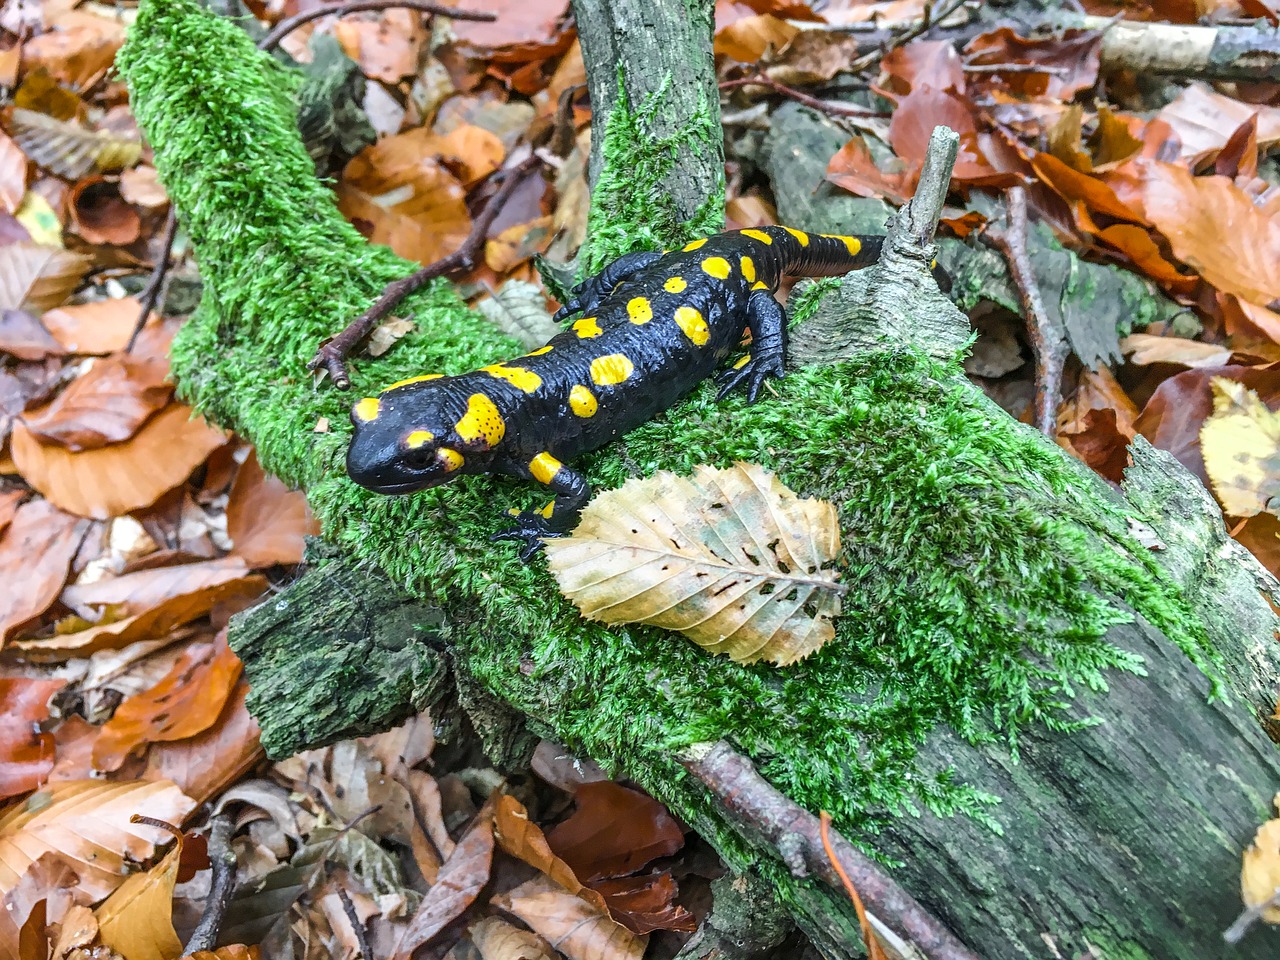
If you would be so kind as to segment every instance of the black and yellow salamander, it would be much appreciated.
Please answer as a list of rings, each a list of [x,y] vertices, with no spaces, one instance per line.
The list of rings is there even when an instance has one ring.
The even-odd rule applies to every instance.
[[[579,455],[601,447],[675,404],[705,379],[741,344],[745,328],[751,331],[750,353],[719,375],[719,397],[741,385],[752,403],[768,377],[782,377],[787,337],[786,315],[773,294],[783,276],[832,277],[870,264],[879,257],[883,238],[809,234],[789,228],[771,226],[714,235],[668,253],[640,252],[624,256],[575,288],[555,319],[581,314],[565,331],[527,355],[459,376],[419,375],[392,384],[375,397],[360,399],[351,410],[354,433],[347,455],[347,475],[358,484],[384,494],[402,494],[437,486],[461,475],[495,473],[536,480],[556,494],[545,509],[516,514],[516,525],[495,538],[523,540],[522,557],[527,560],[541,547],[541,538],[567,533],[591,495],[585,477],[564,464]]]

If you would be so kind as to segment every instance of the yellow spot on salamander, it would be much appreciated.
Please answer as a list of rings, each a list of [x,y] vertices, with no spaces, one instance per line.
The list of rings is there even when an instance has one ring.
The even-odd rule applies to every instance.
[[[937,268],[938,262],[935,257],[930,263],[930,270],[933,270]]]
[[[763,282],[759,281],[752,285],[751,290],[755,291],[760,290],[767,290],[769,289],[768,285]]]
[[[404,441],[405,445],[408,449],[418,449],[434,440],[434,433],[424,430],[414,430],[406,436]]]
[[[598,409],[598,401],[588,388],[580,384],[576,384],[571,388],[569,399],[572,412],[578,417],[587,418],[594,416]]]
[[[465,461],[463,455],[459,452],[451,448],[446,447],[442,447],[437,450],[437,459],[444,468],[446,472],[454,472],[462,467]]]
[[[641,295],[631,299],[627,304],[627,312],[632,323],[638,325],[646,323],[652,319],[653,315],[649,300]]]
[[[543,355],[552,351],[553,347],[550,345],[546,345],[525,355],[528,357],[534,357]]]
[[[409,385],[443,378],[444,374],[429,374],[425,375],[420,375],[397,381],[384,388],[383,393]]]
[[[537,511],[542,516],[547,519],[551,518],[554,508],[555,500],[550,501]]]
[[[796,239],[802,247],[808,247],[810,240],[808,234],[802,231],[788,227],[783,228]]]
[[[736,370],[742,368],[750,362],[751,358],[750,353],[742,357],[731,366]]]
[[[549,484],[554,478],[563,466],[561,462],[545,451],[536,455],[529,463],[529,468],[533,478],[544,484]]]
[[[506,366],[502,364],[496,364],[479,368],[494,377],[505,380],[525,393],[532,394],[542,385],[542,379],[538,374],[523,368]]]
[[[709,341],[709,329],[702,315],[697,309],[687,306],[682,306],[675,311],[674,320],[691,342],[698,346],[704,346]]]
[[[353,413],[357,419],[363,422],[370,422],[376,419],[379,415],[380,403],[377,398],[363,398],[353,406]]]
[[[668,279],[664,284],[664,290],[670,293],[679,293],[684,291],[687,287],[687,283],[682,277],[676,276]]]
[[[772,245],[772,238],[766,233],[757,229],[746,229],[741,231],[741,234],[749,237],[767,245]]]
[[[698,249],[706,243],[706,238],[702,238],[689,243],[682,248],[684,252],[690,252]]]
[[[821,236],[843,242],[851,256],[857,256],[861,250],[862,244],[856,237],[844,235],[830,235],[824,234]]]
[[[742,272],[746,280],[750,283],[756,282],[756,269],[753,260],[748,256],[744,256],[740,258],[740,264]]]
[[[615,385],[623,382],[629,378],[634,371],[634,366],[631,360],[622,354],[611,354],[594,359],[590,365],[590,375],[593,382],[599,386]]]
[[[720,257],[709,257],[702,261],[701,266],[704,272],[715,278],[723,280],[728,278],[731,269],[728,261]]]
[[[577,320],[572,324],[572,328],[580,339],[588,339],[597,337],[601,335],[602,331],[595,317],[588,317]]]
[[[490,449],[496,446],[505,436],[505,423],[497,407],[489,397],[476,392],[469,397],[467,411],[455,426],[455,432],[465,441],[471,443],[482,443]]]

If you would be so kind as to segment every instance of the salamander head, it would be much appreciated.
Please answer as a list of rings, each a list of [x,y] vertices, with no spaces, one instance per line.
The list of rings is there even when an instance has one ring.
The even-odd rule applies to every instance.
[[[362,399],[352,407],[351,417],[355,430],[347,452],[347,474],[352,481],[375,492],[386,494],[404,494],[440,485],[455,477],[464,468],[465,458],[461,452],[448,444],[452,437],[454,419],[442,408],[450,401],[446,391],[418,391],[411,401],[406,397],[399,402],[390,389],[379,397]]]

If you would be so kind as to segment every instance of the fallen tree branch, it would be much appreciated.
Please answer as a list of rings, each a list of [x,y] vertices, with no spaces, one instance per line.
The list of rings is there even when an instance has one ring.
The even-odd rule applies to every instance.
[[[314,370],[322,367],[328,372],[337,388],[344,390],[351,385],[344,361],[360,341],[366,336],[405,298],[432,280],[456,271],[470,268],[484,243],[491,225],[504,204],[518,186],[524,174],[542,162],[535,154],[501,174],[504,182],[473,223],[471,231],[461,247],[453,253],[401,279],[388,284],[377,300],[338,334],[320,346],[307,364],[307,369]]]
[[[184,955],[214,949],[223,918],[235,891],[237,861],[230,847],[233,822],[231,815],[224,812],[213,816],[208,844],[208,854],[212,871],[210,889],[206,900],[204,913],[184,948]]]
[[[749,76],[719,83],[719,88],[722,92],[749,86],[762,86],[810,108],[831,116],[884,117],[890,115],[884,111],[877,111],[847,103],[822,100],[785,85],[773,79],[765,72],[756,72]]]
[[[745,758],[723,741],[689,747],[680,759],[684,767],[710,791],[727,817],[745,831],[769,842],[795,877],[816,876],[835,889],[844,890],[840,868],[828,857],[823,844],[819,820],[769,784]],[[864,900],[872,926],[888,928],[893,934],[915,945],[930,960],[978,960],[977,956],[871,860],[858,851],[838,833],[831,834],[831,846],[852,883]]]

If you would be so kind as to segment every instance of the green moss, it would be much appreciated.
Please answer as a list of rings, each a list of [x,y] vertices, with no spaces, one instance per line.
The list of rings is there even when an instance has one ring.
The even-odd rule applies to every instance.
[[[617,257],[636,250],[660,250],[680,246],[690,238],[715,232],[723,226],[724,186],[721,175],[718,191],[706,199],[692,218],[684,220],[663,185],[678,163],[681,154],[690,150],[700,157],[720,143],[718,115],[701,95],[696,113],[684,124],[679,134],[661,138],[652,134],[651,121],[661,108],[670,77],[634,110],[629,102],[619,65],[617,102],[605,125],[602,172],[593,191],[588,220],[588,239],[579,256],[580,278],[594,274]]]
[[[1128,533],[1124,509],[1049,442],[996,411],[964,384],[959,367],[906,350],[792,373],[765,403],[714,402],[712,386],[582,464],[594,485],[613,488],[631,476],[749,459],[774,469],[792,489],[837,503],[843,533],[842,574],[851,590],[833,643],[793,669],[736,666],[658,629],[587,624],[559,595],[541,560],[527,566],[488,536],[505,524],[504,508],[542,502],[531,484],[472,477],[408,498],[378,497],[349,483],[340,471],[350,398],[313,384],[302,368],[315,345],[411,265],[364,241],[340,218],[293,133],[284,76],[232,26],[202,14],[191,0],[145,0],[119,62],[133,90],[136,114],[156,148],[158,167],[192,234],[206,283],[204,300],[175,346],[175,369],[184,397],[253,440],[266,467],[306,490],[329,538],[358,558],[374,562],[402,589],[444,607],[447,638],[466,670],[529,717],[536,730],[627,771],[689,819],[709,829],[724,855],[741,868],[756,858],[682,772],[672,753],[693,742],[725,738],[749,755],[772,782],[810,810],[827,809],[850,836],[864,839],[897,816],[921,808],[989,819],[990,798],[917,761],[918,746],[941,724],[972,740],[1016,744],[1019,730],[1031,722],[1066,731],[1078,723],[1067,712],[1076,689],[1105,689],[1108,670],[1141,671],[1141,663],[1106,640],[1107,629],[1140,612],[1203,666],[1213,660],[1201,625]],[[360,362],[355,375],[367,386],[423,370],[465,370],[515,349],[438,284],[409,302],[420,329],[379,362]],[[629,217],[646,211],[612,190]],[[312,432],[319,417],[331,419],[331,434]],[[780,883],[788,883],[777,864],[762,865]],[[687,228],[666,222],[652,238]],[[656,170],[670,144],[645,161]]]

